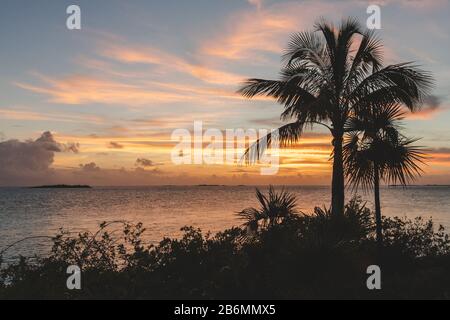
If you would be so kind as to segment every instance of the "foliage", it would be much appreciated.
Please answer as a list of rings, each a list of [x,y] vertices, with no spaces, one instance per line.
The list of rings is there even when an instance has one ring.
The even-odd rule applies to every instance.
[[[249,79],[240,88],[239,93],[248,98],[259,96],[271,97],[284,107],[280,118],[288,123],[257,141],[247,150],[244,158],[249,163],[259,160],[266,150],[276,144],[284,147],[298,143],[305,129],[320,125],[328,129],[333,138],[332,214],[341,215],[344,210],[344,188],[343,139],[352,118],[361,118],[368,110],[387,105],[401,105],[412,111],[417,110],[432,88],[433,80],[431,74],[410,63],[402,63],[386,66],[382,65],[383,51],[382,42],[372,30],[364,30],[356,19],[350,18],[341,21],[339,27],[321,18],[315,25],[313,30],[297,33],[292,36],[284,55],[285,63],[281,70],[279,80]],[[404,172],[409,166],[400,168]]]
[[[260,208],[247,208],[237,214],[238,216],[246,222],[243,225],[246,231],[247,239],[255,236],[262,231],[277,225],[288,219],[292,219],[298,212],[296,209],[296,200],[295,196],[291,194],[284,189],[277,193],[274,188],[270,186],[268,197],[266,197],[258,188],[256,191],[256,196],[260,205]]]
[[[385,232],[385,241],[388,247],[397,249],[408,256],[417,257],[444,256],[450,254],[450,242],[449,235],[445,231],[444,227],[440,225],[437,230],[432,220],[425,221],[422,217],[418,217],[413,220],[401,219],[396,217],[394,218],[384,218],[383,225]]]
[[[423,162],[425,156],[420,147],[412,145],[418,140],[405,137],[400,133],[401,121],[405,113],[400,105],[394,104],[392,105],[385,105],[369,108],[357,116],[352,116],[347,124],[346,131],[348,132],[343,150],[345,174],[350,183],[357,189],[361,187],[366,190],[374,189],[374,180],[382,179],[387,183],[407,185],[422,173],[420,166]]]
[[[96,234],[83,233],[75,236],[63,231],[53,239],[54,244],[50,257],[39,259],[37,263],[23,259],[2,269],[0,275],[0,298],[89,299],[109,298],[116,299],[251,299],[380,298],[444,298],[450,295],[450,276],[447,271],[450,266],[450,242],[442,227],[435,232],[432,221],[417,220],[412,221],[395,218],[384,218],[384,227],[386,231],[386,251],[380,256],[374,240],[372,214],[360,199],[355,198],[347,204],[344,216],[334,216],[329,209],[316,208],[312,214],[296,213],[293,198],[286,192],[278,194],[272,191],[272,196],[260,198],[267,208],[277,208],[276,212],[290,212],[287,219],[276,219],[259,229],[255,237],[245,238],[246,228],[233,228],[212,236],[192,227],[183,228],[184,235],[179,239],[166,238],[156,245],[145,245],[142,239],[145,230],[141,224],[134,225],[122,222],[104,223]],[[383,292],[369,292],[365,286],[366,268],[371,264],[380,264],[383,271]],[[82,290],[66,290],[66,267],[77,263],[82,269]],[[284,203],[290,210],[282,210]],[[118,226],[122,228],[109,230]]]

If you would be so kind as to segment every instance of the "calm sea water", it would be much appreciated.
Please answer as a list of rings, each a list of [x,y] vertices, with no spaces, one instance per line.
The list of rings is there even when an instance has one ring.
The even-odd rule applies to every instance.
[[[247,207],[257,205],[255,198],[255,187],[200,186],[195,187],[96,188],[92,189],[44,189],[0,188],[0,248],[26,237],[35,236],[53,236],[62,228],[75,232],[87,230],[96,231],[100,223],[104,221],[126,220],[132,222],[143,222],[147,230],[145,236],[147,241],[156,243],[165,236],[176,237],[180,235],[180,228],[186,225],[198,227],[205,231],[215,232],[240,224],[235,213]],[[450,229],[450,187],[411,187],[405,190],[401,188],[383,188],[382,193],[383,215],[396,216],[413,218],[419,216],[430,218]],[[312,211],[314,206],[329,204],[330,192],[329,187],[314,187],[288,187],[298,198],[299,209],[307,213]],[[22,243],[9,252],[13,255],[21,254],[30,255],[48,250],[49,242],[44,240],[35,240]],[[368,200],[368,206],[373,207],[372,196],[369,194],[362,197]]]

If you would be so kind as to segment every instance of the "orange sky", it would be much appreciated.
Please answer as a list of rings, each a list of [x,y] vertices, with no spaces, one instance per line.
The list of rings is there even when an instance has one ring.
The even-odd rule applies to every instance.
[[[47,183],[86,183],[98,185],[187,184],[209,183],[230,184],[328,184],[330,180],[331,137],[320,128],[307,132],[298,146],[282,151],[280,169],[275,177],[260,176],[260,166],[226,165],[173,165],[170,154],[177,142],[171,141],[171,133],[178,128],[191,130],[195,121],[202,121],[205,129],[272,129],[283,123],[278,119],[283,108],[267,98],[245,99],[235,93],[242,81],[248,77],[277,78],[283,49],[292,33],[309,29],[320,16],[337,21],[346,16],[355,16],[363,22],[367,18],[365,1],[277,1],[267,0],[211,1],[203,3],[180,2],[175,11],[167,4],[124,2],[115,5],[105,2],[104,6],[81,0],[80,7],[88,18],[80,31],[68,31],[62,23],[58,6],[49,5],[41,11],[38,4],[30,3],[25,11],[12,2],[5,5],[5,12],[14,12],[3,21],[8,28],[1,28],[0,33],[4,45],[0,57],[4,63],[0,77],[0,148],[5,154],[0,161],[0,185]],[[450,62],[448,54],[449,1],[388,1],[379,1],[382,8],[382,29],[378,31],[385,44],[385,64],[415,60],[436,77],[437,87],[422,111],[406,117],[404,129],[407,136],[423,138],[418,143],[427,148],[428,158],[424,177],[416,183],[450,184],[450,97]],[[44,132],[51,132],[53,151],[39,149],[40,145],[35,143]],[[32,21],[34,28],[25,27],[21,21]]]

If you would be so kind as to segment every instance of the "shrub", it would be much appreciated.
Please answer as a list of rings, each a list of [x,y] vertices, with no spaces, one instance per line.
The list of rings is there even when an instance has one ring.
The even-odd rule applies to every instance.
[[[374,239],[372,212],[364,206],[360,199],[354,199],[346,207],[345,213],[340,217],[335,217],[329,210],[316,208],[313,214],[290,214],[258,231],[256,238],[245,238],[247,229],[233,228],[212,236],[192,227],[183,228],[184,235],[179,239],[164,238],[158,245],[145,245],[141,237],[145,230],[141,224],[134,225],[122,222],[103,223],[95,234],[85,233],[75,236],[63,231],[53,239],[53,248],[49,257],[31,261],[24,258],[17,262],[2,269],[0,275],[0,298],[89,299],[107,298],[120,299],[268,299],[363,298],[448,298],[450,294],[450,276],[448,272],[450,265],[450,241],[442,228],[434,232],[433,222],[419,219],[411,221],[394,218],[384,218],[386,246],[380,254]],[[383,291],[371,292],[366,289],[366,267],[375,263],[382,267]],[[77,263],[82,269],[82,291],[70,291],[66,289],[66,267]]]

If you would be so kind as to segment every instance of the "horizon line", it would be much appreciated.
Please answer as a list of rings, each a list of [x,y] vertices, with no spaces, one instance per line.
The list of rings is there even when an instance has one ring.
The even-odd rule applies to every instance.
[[[267,187],[271,186],[280,187],[326,187],[331,188],[331,186],[327,184],[182,184],[178,185],[174,184],[144,185],[85,185],[94,188],[137,188],[160,187]],[[450,184],[413,184],[404,186],[402,185],[386,185],[386,184],[381,187],[403,188],[414,187],[450,187]],[[49,186],[66,185],[67,184],[45,184],[45,185],[12,186],[0,186],[0,188],[33,188],[38,187]],[[66,186],[73,186],[71,183]],[[347,190],[350,187],[346,187]]]

